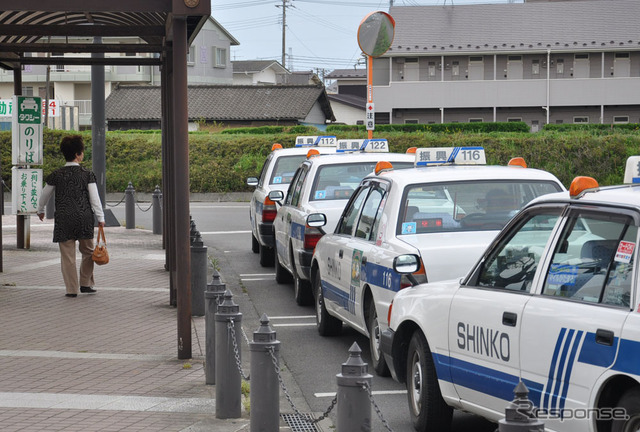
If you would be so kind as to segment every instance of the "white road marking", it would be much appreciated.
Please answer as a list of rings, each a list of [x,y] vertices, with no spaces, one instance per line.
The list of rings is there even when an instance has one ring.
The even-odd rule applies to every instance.
[[[273,328],[274,327],[299,327],[312,326],[316,326],[316,323],[292,323],[288,324],[271,324]]]
[[[246,234],[251,233],[251,230],[248,230],[244,231],[220,231],[204,232],[200,232],[201,235],[216,235],[235,234]]]
[[[266,276],[275,276],[275,273],[258,273],[256,274],[242,274],[238,275],[242,278],[245,277],[249,277]]]
[[[405,394],[408,392],[405,390],[380,390],[378,391],[371,391],[372,395],[400,395]],[[324,393],[314,393],[315,398],[324,398],[335,397],[337,393],[333,392],[328,392]]]
[[[271,320],[278,319],[311,319],[315,318],[315,315],[307,315],[303,316],[269,316],[270,321]]]

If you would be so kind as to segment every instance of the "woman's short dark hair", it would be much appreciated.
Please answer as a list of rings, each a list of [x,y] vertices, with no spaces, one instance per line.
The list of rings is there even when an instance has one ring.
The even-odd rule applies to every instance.
[[[60,145],[60,149],[65,158],[67,162],[73,161],[79,154],[83,153],[85,148],[83,140],[80,135],[74,135],[72,136],[65,136],[61,141]]]

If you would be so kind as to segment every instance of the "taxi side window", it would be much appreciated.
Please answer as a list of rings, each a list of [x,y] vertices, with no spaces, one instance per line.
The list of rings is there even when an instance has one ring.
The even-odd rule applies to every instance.
[[[270,154],[263,165],[259,178],[258,187],[262,187],[264,183],[266,176],[266,172],[268,171],[267,167],[270,165],[273,158],[273,154]]]
[[[286,197],[284,203],[286,205],[291,205],[293,201],[293,198],[297,189],[298,193],[298,198],[302,186],[302,181],[307,172],[301,166],[295,173],[292,181],[289,186]],[[299,198],[296,200],[298,202]]]
[[[364,205],[355,233],[355,237],[362,238],[366,240],[370,240],[375,239],[375,231],[377,231],[376,222],[380,212],[381,205],[384,195],[384,190],[377,188],[373,188]]]
[[[487,258],[480,270],[477,285],[481,287],[504,289],[522,292],[530,292],[533,279],[538,265],[554,227],[559,218],[560,209],[531,215],[523,220],[507,234]]]
[[[299,175],[295,182],[292,195],[291,202],[291,206],[298,206],[300,201],[301,193],[308,170],[301,166]]]
[[[628,308],[631,294],[631,283],[638,230],[636,226],[631,225],[631,219],[594,215],[582,215],[569,218],[560,238],[547,273],[543,291],[544,295],[567,298],[579,301],[617,306]]]
[[[362,187],[357,192],[355,198],[351,200],[344,212],[339,223],[336,233],[350,235],[352,234],[354,225],[363,203],[370,189],[369,187]]]

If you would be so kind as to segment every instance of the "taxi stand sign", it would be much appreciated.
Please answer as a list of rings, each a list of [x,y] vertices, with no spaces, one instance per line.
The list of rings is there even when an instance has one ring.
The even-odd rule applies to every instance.
[[[466,165],[486,165],[486,159],[485,152],[483,147],[439,147],[435,148],[420,148],[416,150],[416,157],[415,166],[431,166],[447,164]]]
[[[38,201],[41,194],[43,175],[43,170],[39,169],[12,167],[12,214],[23,215],[32,214],[36,214],[38,206]]]
[[[296,138],[295,147],[317,146],[320,147],[336,147],[336,143],[337,139],[336,136],[297,136]]]
[[[13,96],[12,137],[12,165],[43,165],[43,133],[41,103],[41,98],[37,97],[17,96]]]
[[[369,153],[382,152],[389,152],[389,148],[387,139],[346,139],[344,140],[339,140],[337,147],[336,152],[348,152],[361,151]]]
[[[630,156],[627,160],[624,177],[624,184],[640,184],[640,156]]]

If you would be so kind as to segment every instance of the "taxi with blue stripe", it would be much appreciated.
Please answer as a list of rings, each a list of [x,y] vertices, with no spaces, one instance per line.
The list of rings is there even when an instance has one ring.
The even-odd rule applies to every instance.
[[[380,332],[386,329],[387,311],[393,297],[398,291],[411,285],[411,278],[420,282],[444,280],[465,274],[509,219],[531,200],[541,195],[565,190],[560,181],[549,172],[523,167],[524,161],[516,158],[509,166],[487,166],[484,148],[479,147],[419,148],[414,155],[414,169],[396,170],[394,164],[380,164],[378,173],[364,178],[343,212],[333,233],[325,236],[317,243],[311,267],[311,274],[316,305],[316,320],[319,334],[327,336],[339,333],[344,323],[369,337],[372,367],[379,375],[388,375],[388,367],[380,351]],[[415,254],[420,264],[414,275],[402,275],[394,270],[394,261],[403,254]]]
[[[594,178],[576,177],[568,192],[546,195],[531,202],[508,223],[464,278],[436,283],[420,284],[398,292],[388,312],[388,328],[382,333],[382,351],[395,379],[406,383],[411,417],[417,431],[449,431],[453,409],[469,411],[495,421],[501,419],[516,387],[528,389],[529,412],[543,422],[547,431],[578,432],[615,432],[640,430],[640,298],[637,250],[640,212],[640,156],[628,159],[624,185],[600,187]],[[404,274],[410,274],[420,267],[418,256],[404,255],[395,269]]]
[[[377,163],[383,159],[392,161],[400,167],[411,167],[413,163],[413,154],[390,153],[387,139],[352,139],[338,141],[335,155],[323,155],[319,158],[315,151],[311,149],[308,159],[303,162],[295,173],[286,195],[280,191],[271,191],[269,198],[280,205],[274,220],[275,246],[275,278],[278,283],[290,282],[293,278],[295,301],[301,305],[313,304],[310,282],[310,263],[316,243],[325,233],[325,229],[332,231],[344,207],[362,179],[373,171]],[[322,213],[324,229],[312,220]]]
[[[261,266],[273,266],[275,241],[273,230],[273,222],[277,211],[275,203],[268,198],[269,192],[276,190],[286,191],[298,167],[306,158],[309,149],[314,148],[321,154],[330,153],[335,153],[337,144],[337,137],[329,135],[325,136],[297,136],[295,142],[295,148],[284,148],[279,142],[272,145],[271,152],[265,160],[259,177],[251,177],[247,179],[247,185],[255,187],[250,203],[249,214],[252,236],[252,251],[259,254]]]

